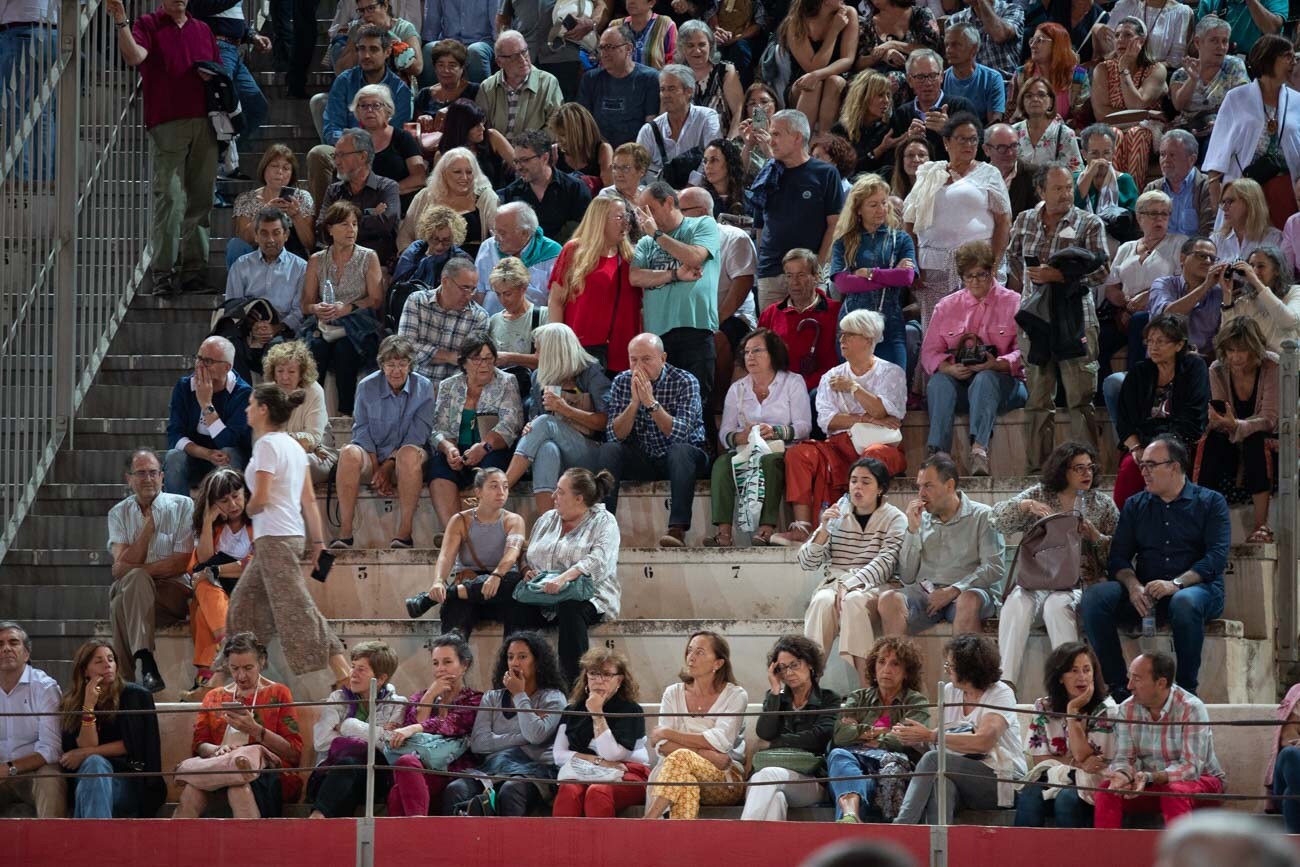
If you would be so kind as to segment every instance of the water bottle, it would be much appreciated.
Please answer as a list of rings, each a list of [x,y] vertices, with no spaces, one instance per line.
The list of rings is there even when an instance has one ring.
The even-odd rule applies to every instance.
[[[1142,618],[1142,635],[1146,638],[1151,638],[1155,636],[1156,632],[1156,619],[1153,611]]]
[[[322,282],[321,297],[322,303],[332,305],[336,303],[336,294],[333,282],[328,277]]]
[[[1074,505],[1072,510],[1075,517],[1081,520],[1084,519],[1083,498],[1085,494],[1084,490],[1080,489],[1075,491]]]

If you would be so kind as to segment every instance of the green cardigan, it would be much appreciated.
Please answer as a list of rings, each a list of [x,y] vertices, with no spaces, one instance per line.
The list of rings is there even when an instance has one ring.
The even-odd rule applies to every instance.
[[[873,730],[875,721],[885,713],[879,709],[882,703],[878,691],[874,686],[854,691],[843,701],[832,736],[832,745],[836,747],[846,747],[856,742],[862,734]],[[929,700],[922,692],[905,689],[896,703],[907,707],[905,714],[897,710],[887,712],[892,722],[896,723],[905,718],[929,725],[930,721]],[[879,747],[896,752],[908,752],[909,748],[892,735],[887,734],[879,740]],[[854,717],[858,722],[851,724],[842,722],[840,717]]]

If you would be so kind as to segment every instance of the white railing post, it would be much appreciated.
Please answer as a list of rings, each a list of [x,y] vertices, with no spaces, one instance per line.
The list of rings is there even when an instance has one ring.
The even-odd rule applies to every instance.
[[[375,754],[378,736],[377,678],[371,677],[368,688],[369,708],[367,735],[367,755],[365,771],[365,810],[364,817],[358,821],[356,859],[357,867],[374,867],[374,804],[376,783],[375,774],[376,767]]]
[[[937,720],[936,739],[937,761],[936,776],[934,784],[936,788],[935,796],[939,815],[937,824],[931,827],[931,867],[947,867],[947,826],[948,798],[947,783],[947,759],[945,721],[945,682],[939,681],[937,689]]]

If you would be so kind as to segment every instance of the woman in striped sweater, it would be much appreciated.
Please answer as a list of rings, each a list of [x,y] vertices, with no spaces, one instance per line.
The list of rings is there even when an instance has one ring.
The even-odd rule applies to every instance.
[[[891,479],[883,462],[866,456],[851,465],[848,493],[822,513],[819,527],[798,551],[799,564],[807,571],[824,568],[824,579],[814,592],[805,616],[805,635],[818,642],[827,653],[838,632],[840,640],[839,654],[857,669],[862,686],[868,685],[866,661],[876,640],[870,618],[875,614],[876,600],[895,571],[907,527],[906,517],[898,508],[884,501]]]

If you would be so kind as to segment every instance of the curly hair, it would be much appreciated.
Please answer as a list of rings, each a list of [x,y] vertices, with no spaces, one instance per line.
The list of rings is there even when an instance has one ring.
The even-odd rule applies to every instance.
[[[276,369],[280,364],[296,362],[299,366],[300,379],[297,387],[301,388],[318,381],[319,374],[314,357],[304,342],[299,339],[278,344],[270,348],[263,357],[263,379],[274,381]]]
[[[59,708],[65,712],[62,721],[63,732],[76,733],[81,725],[79,712],[83,709],[86,687],[89,681],[86,670],[100,648],[106,648],[117,662],[112,642],[106,639],[92,639],[78,647],[72,665],[72,682],[64,691]],[[127,686],[119,661],[112,681],[100,687],[100,697],[93,710],[100,718],[118,708],[121,695]]]
[[[534,659],[535,683],[538,690],[553,689],[563,692],[566,687],[556,652],[540,632],[528,630],[515,632],[506,637],[502,642],[497,654],[493,669],[491,684],[493,688],[504,689],[503,677],[509,667],[508,658],[510,645],[517,643],[525,644]]]
[[[417,237],[428,242],[434,230],[438,229],[447,228],[451,231],[453,245],[459,247],[466,241],[468,225],[464,217],[453,209],[445,205],[437,204],[426,209],[420,214],[417,226]]]
[[[1072,461],[1081,454],[1086,454],[1092,461],[1094,465],[1099,464],[1100,458],[1097,449],[1088,442],[1073,440],[1056,447],[1044,462],[1040,482],[1044,488],[1055,493],[1064,492],[1069,486],[1068,474]],[[1095,489],[1101,480],[1101,472],[1094,471],[1090,490]]]
[[[745,213],[745,170],[741,158],[741,148],[733,141],[723,138],[718,138],[706,143],[705,154],[711,147],[719,152],[726,168],[727,184],[727,195],[731,204],[731,209],[736,213]],[[705,177],[699,186],[710,194],[716,202],[721,200],[721,192]]]
[[[638,702],[639,688],[630,670],[627,657],[618,650],[602,646],[590,648],[579,660],[579,673],[572,687],[569,698],[571,704],[580,706],[584,704],[589,695],[586,673],[594,669],[601,669],[611,664],[617,669],[621,677],[620,686],[613,698],[621,698],[630,702]]]
[[[952,657],[949,670],[953,681],[961,681],[976,689],[985,690],[998,682],[1001,677],[1000,656],[996,643],[991,639],[982,635],[968,633],[953,637],[944,646],[944,655]]]
[[[866,658],[863,676],[868,686],[876,687],[876,666],[884,653],[891,653],[904,667],[903,690],[920,691],[922,687],[922,679],[924,668],[924,658],[918,647],[909,637],[881,637],[876,641]]]
[[[779,637],[769,651],[767,657],[767,664],[770,666],[777,661],[779,654],[785,652],[808,665],[812,682],[816,686],[825,669],[825,656],[820,646],[814,641],[801,634],[787,634]]]
[[[1048,709],[1055,712],[1066,712],[1069,701],[1069,692],[1061,682],[1064,676],[1071,671],[1078,656],[1086,654],[1091,665],[1093,674],[1093,692],[1090,704],[1083,712],[1089,713],[1102,704],[1108,695],[1108,687],[1102,674],[1100,662],[1092,648],[1081,642],[1067,642],[1054,649],[1049,656],[1044,667],[1044,684],[1047,695]]]
[[[820,148],[825,152],[828,162],[836,167],[842,178],[849,179],[856,173],[857,159],[857,154],[849,140],[841,136],[827,133],[823,133],[814,137],[810,144],[810,150]]]

